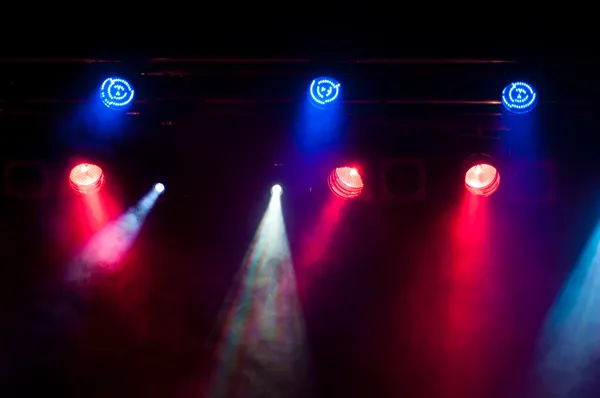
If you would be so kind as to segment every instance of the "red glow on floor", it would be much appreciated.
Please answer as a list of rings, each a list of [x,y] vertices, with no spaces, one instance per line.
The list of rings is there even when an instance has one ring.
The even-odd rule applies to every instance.
[[[490,233],[492,214],[489,210],[489,199],[483,196],[478,196],[465,192],[452,226],[451,247],[452,253],[448,278],[449,289],[447,297],[447,309],[444,322],[443,345],[445,356],[444,368],[442,374],[447,378],[444,383],[447,391],[458,396],[476,396],[493,370],[489,368],[489,341],[495,334],[492,318],[498,309],[494,307],[494,301],[490,300],[499,282],[495,278],[491,257],[492,237]]]

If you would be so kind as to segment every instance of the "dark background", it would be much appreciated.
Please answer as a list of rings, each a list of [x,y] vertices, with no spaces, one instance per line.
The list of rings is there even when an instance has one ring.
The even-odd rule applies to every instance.
[[[156,33],[124,38],[119,42],[101,37],[70,45],[53,37],[36,39],[29,47],[8,46],[0,63],[0,150],[5,160],[43,160],[55,184],[45,199],[1,197],[1,265],[4,272],[0,288],[0,386],[3,396],[28,396],[39,390],[59,396],[203,396],[215,366],[216,347],[213,326],[267,202],[268,189],[276,178],[284,182],[283,204],[293,252],[297,257],[328,196],[324,177],[335,162],[351,159],[364,164],[369,199],[351,203],[318,272],[296,265],[311,357],[314,396],[528,397],[535,344],[545,315],[595,223],[598,214],[596,181],[600,165],[596,159],[598,60],[586,35],[574,40],[552,42],[548,35],[516,41],[505,39],[474,40],[468,35],[445,35],[408,41],[386,34],[336,34],[314,41],[311,35],[284,35],[275,43],[258,40],[266,35],[214,39]],[[557,193],[543,201],[515,201],[516,178],[507,178],[489,204],[495,221],[488,256],[480,261],[496,279],[470,287],[469,326],[450,331],[447,318],[454,286],[448,273],[453,261],[452,224],[463,189],[460,164],[472,152],[488,151],[509,166],[520,154],[503,136],[515,121],[502,116],[497,101],[502,87],[516,78],[531,82],[542,94],[533,119],[540,135],[539,156],[554,163]],[[113,175],[106,187],[125,205],[133,204],[155,181],[163,181],[168,188],[147,221],[120,274],[96,280],[84,289],[63,286],[60,273],[80,241],[60,230],[69,209],[60,185],[70,157],[84,153],[102,160]],[[346,119],[342,138],[315,162],[298,143],[297,110],[311,76],[332,75],[344,82]],[[86,120],[76,119],[100,78],[114,73],[128,76],[138,89],[137,102],[116,133],[109,134]],[[427,171],[427,198],[422,201],[385,201],[377,169],[385,158],[422,157]],[[449,339],[451,331],[471,342],[461,349]],[[27,62],[19,57],[41,57],[37,62]]]

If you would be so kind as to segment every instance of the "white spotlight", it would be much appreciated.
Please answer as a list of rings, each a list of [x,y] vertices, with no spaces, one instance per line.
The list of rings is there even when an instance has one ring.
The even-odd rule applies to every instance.
[[[161,193],[165,190],[165,186],[161,183],[157,183],[154,187],[154,188],[157,193]]]
[[[278,183],[271,188],[271,195],[276,196],[280,196],[282,193],[282,188]]]

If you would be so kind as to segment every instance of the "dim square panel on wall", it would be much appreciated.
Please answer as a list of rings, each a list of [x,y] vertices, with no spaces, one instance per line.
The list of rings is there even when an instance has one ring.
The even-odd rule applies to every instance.
[[[4,184],[4,194],[11,197],[32,198],[43,198],[51,195],[53,188],[52,174],[48,164],[41,161],[32,161],[10,160],[5,163],[3,168]]]
[[[384,159],[379,162],[378,175],[378,197],[385,201],[421,201],[426,199],[426,174],[424,160],[419,158],[395,158],[393,159]]]

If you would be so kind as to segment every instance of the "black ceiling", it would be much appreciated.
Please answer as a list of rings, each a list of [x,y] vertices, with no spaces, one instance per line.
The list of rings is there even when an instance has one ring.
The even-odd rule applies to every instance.
[[[270,25],[261,29],[259,21],[245,24],[229,23],[216,27],[208,25],[180,30],[158,25],[148,28],[130,29],[124,32],[113,31],[109,33],[92,25],[84,29],[48,29],[41,34],[20,34],[16,41],[15,30],[11,31],[12,40],[6,40],[3,44],[2,56],[64,56],[177,57],[316,57],[326,59],[336,59],[350,57],[510,57],[525,58],[570,56],[587,57],[600,55],[594,39],[595,35],[594,29],[574,31],[528,32],[521,34],[512,28],[494,29],[488,24],[485,29],[476,29],[471,20],[472,31],[459,33],[461,29],[450,29],[442,25],[418,28],[402,27],[401,22],[391,26],[381,22],[377,29],[368,29],[376,22],[347,20],[327,30],[317,30],[310,24],[275,18]]]

